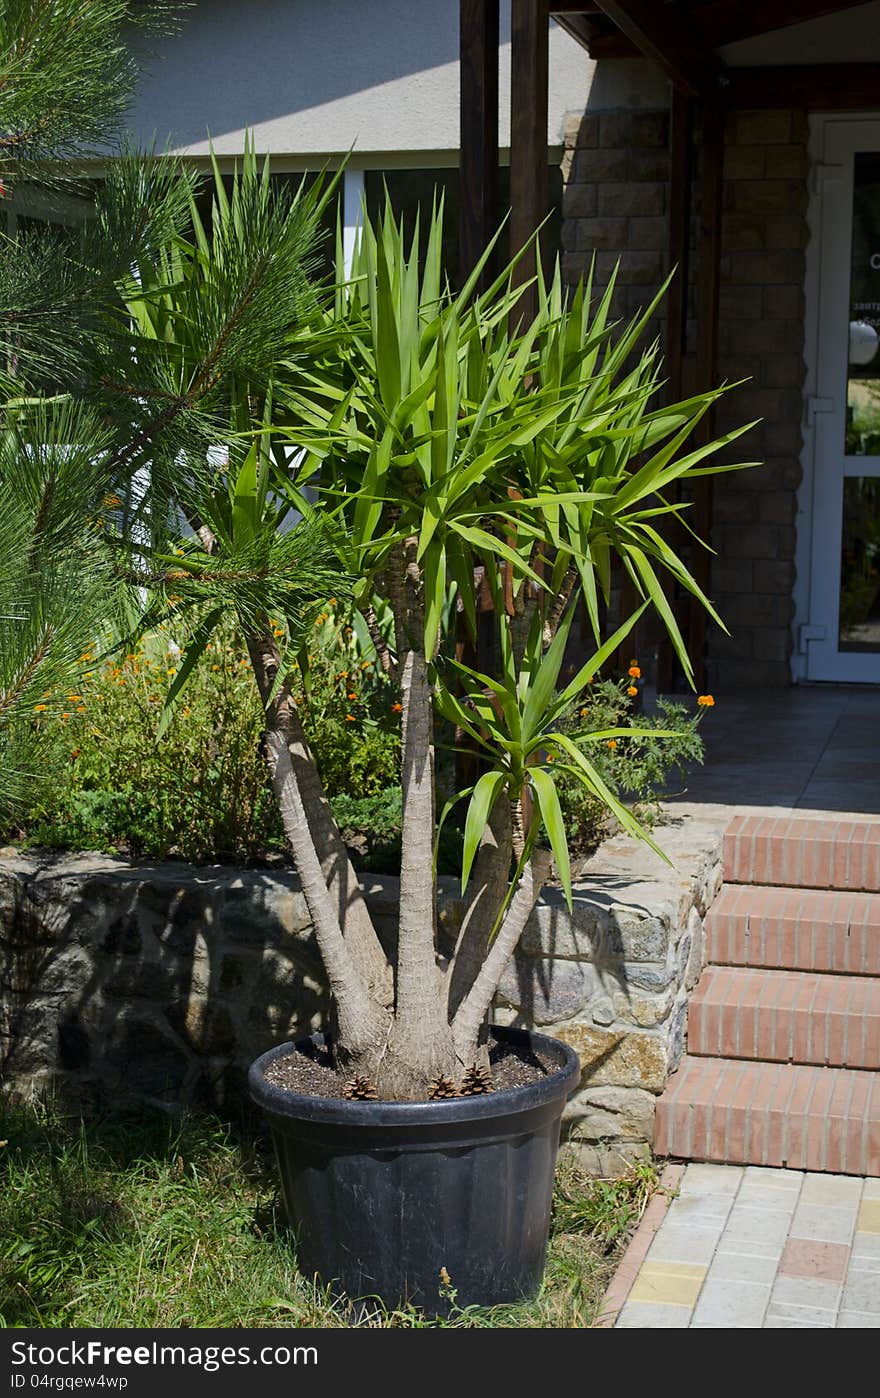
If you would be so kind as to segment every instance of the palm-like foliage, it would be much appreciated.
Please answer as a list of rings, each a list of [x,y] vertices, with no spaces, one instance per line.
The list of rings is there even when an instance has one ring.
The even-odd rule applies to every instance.
[[[458,295],[441,277],[442,209],[432,215],[425,260],[389,210],[375,228],[366,218],[352,273],[331,290],[316,284],[314,257],[330,182],[279,194],[249,148],[228,192],[216,168],[211,225],[199,221],[191,180],[177,166],[125,157],[114,164],[83,236],[25,247],[16,267],[9,246],[0,260],[0,302],[8,343],[0,456],[0,504],[20,528],[0,551],[0,740],[11,793],[35,697],[69,674],[84,638],[112,613],[106,580],[116,580],[116,608],[144,595],[143,628],[171,616],[186,650],[163,720],[167,723],[219,619],[230,612],[241,629],[264,706],[267,764],[333,993],[337,1059],[391,1097],[423,1097],[438,1078],[459,1080],[485,1056],[484,1015],[552,864],[570,894],[569,862],[555,784],[559,770],[575,775],[639,833],[590,760],[589,746],[613,733],[571,736],[564,722],[587,680],[633,625],[633,616],[602,646],[600,604],[616,557],[665,622],[687,672],[688,659],[660,585],[663,572],[710,605],[664,539],[657,521],[674,512],[663,491],[702,473],[721,442],[689,451],[688,438],[717,393],[657,409],[658,350],[638,350],[650,308],[625,328],[609,324],[610,290],[595,303],[589,283],[566,299],[558,275],[540,290],[536,320],[520,325],[508,273],[477,295],[480,267]],[[373,636],[377,611],[393,617],[393,652],[385,658],[401,687],[403,822],[400,915],[393,966],[378,938],[303,733],[287,677],[317,606],[331,592],[355,605]],[[82,103],[101,75],[109,78],[103,116],[112,125],[127,69],[117,43],[124,1],[26,0],[6,8],[7,146],[29,171],[46,153],[69,154],[95,140]],[[480,751],[485,767],[466,798],[464,913],[453,954],[441,956],[436,935],[434,714],[452,721]],[[44,121],[28,72],[54,82],[50,43],[58,21],[82,10],[103,18],[103,48],[89,59],[70,120],[47,98]],[[459,612],[474,633],[478,579],[492,589],[500,664],[484,674],[454,655]],[[569,684],[560,681],[572,609],[582,599],[596,636],[597,653]],[[67,73],[77,44],[59,36],[59,62]],[[47,375],[53,382],[53,402],[36,401]],[[36,45],[21,27],[47,21]],[[45,292],[54,274],[62,313]]]

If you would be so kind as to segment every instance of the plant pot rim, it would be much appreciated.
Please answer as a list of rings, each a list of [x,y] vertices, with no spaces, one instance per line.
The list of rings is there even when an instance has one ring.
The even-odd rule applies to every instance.
[[[323,1032],[278,1045],[259,1056],[250,1067],[248,1078],[249,1093],[253,1101],[268,1113],[280,1117],[329,1125],[409,1128],[484,1120],[518,1114],[568,1096],[580,1078],[580,1061],[574,1049],[563,1041],[529,1030],[492,1025],[492,1034],[500,1042],[544,1050],[558,1057],[559,1067],[535,1083],[497,1090],[481,1095],[411,1102],[355,1101],[294,1092],[266,1080],[265,1071],[275,1059],[288,1055],[302,1044],[322,1045],[326,1040]]]

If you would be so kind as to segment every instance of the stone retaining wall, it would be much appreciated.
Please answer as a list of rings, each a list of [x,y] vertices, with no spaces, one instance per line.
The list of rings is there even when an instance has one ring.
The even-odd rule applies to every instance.
[[[144,863],[135,865],[95,854],[56,857],[0,856],[0,1072],[13,1091],[29,1095],[50,1087],[74,1103],[144,1101],[175,1108],[184,1104],[223,1106],[240,1098],[249,1061],[270,1045],[321,1026],[327,1012],[327,996],[305,902],[294,874]],[[682,1053],[687,995],[703,968],[702,918],[720,883],[720,841],[716,828],[691,820],[657,832],[677,867],[670,871],[651,852],[624,838],[609,840],[587,865],[576,888],[572,915],[558,891],[548,890],[528,925],[522,946],[504,978],[496,1014],[500,1021],[538,1026],[574,1045],[583,1063],[582,1083],[566,1109],[567,1130],[590,1168],[610,1173],[646,1148],[652,1137],[655,1099]],[[373,878],[368,897],[381,932],[393,933],[395,879]],[[458,910],[453,880],[444,887],[443,919],[455,922]]]

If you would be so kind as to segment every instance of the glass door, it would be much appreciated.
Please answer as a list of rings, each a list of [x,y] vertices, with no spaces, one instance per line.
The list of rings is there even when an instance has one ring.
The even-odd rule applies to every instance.
[[[808,679],[880,683],[880,119],[869,121],[829,121],[825,128],[824,162],[818,173],[822,192],[820,220],[820,279],[816,397],[811,400],[815,427],[815,476],[813,510],[810,619],[813,638],[808,646]]]

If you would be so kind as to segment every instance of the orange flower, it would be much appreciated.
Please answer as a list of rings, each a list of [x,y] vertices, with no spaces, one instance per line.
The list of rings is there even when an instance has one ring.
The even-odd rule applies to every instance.
[[[391,705],[392,712],[398,713],[402,713],[403,707],[401,703],[396,702]]]
[[[697,696],[697,704],[701,707],[714,707],[715,703],[714,697],[710,694]]]
[[[613,750],[617,748],[618,744],[616,739],[609,739],[606,744],[609,749]]]
[[[34,706],[34,712],[38,712],[37,713],[46,711],[49,707],[43,703],[39,703]]]
[[[359,697],[356,692],[352,692],[348,694],[349,700],[355,700]]]
[[[636,664],[634,663],[630,665],[628,672],[629,676],[636,679],[641,677],[641,668]]]
[[[351,722],[356,722],[356,717],[350,714],[346,714],[345,717],[346,721]]]
[[[638,689],[635,685],[630,685],[627,690],[628,697],[636,697],[638,694]]]
[[[80,748],[75,748],[71,750],[70,756],[74,759],[80,755]]]

